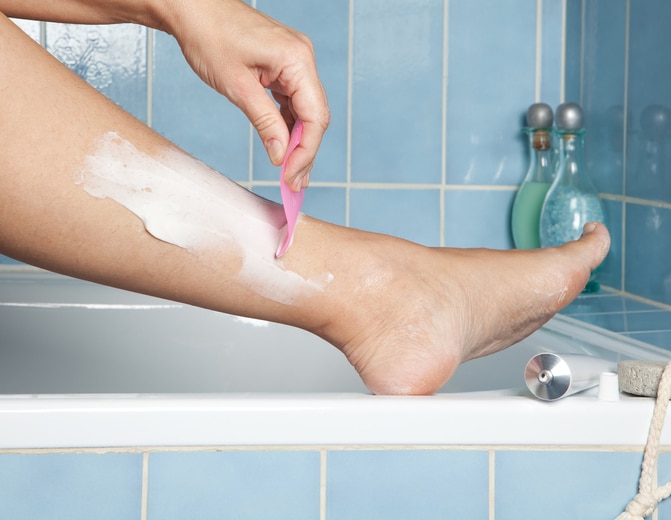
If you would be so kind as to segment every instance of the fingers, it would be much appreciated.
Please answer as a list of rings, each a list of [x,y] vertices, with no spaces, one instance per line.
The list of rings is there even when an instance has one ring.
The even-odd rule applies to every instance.
[[[255,128],[272,164],[278,166],[283,162],[289,140],[290,131],[296,119],[300,118],[304,123],[303,138],[287,164],[285,179],[294,190],[307,186],[311,169],[330,118],[326,96],[317,72],[316,61],[312,44],[308,37],[279,23],[241,1],[235,0],[230,2],[178,3],[182,7],[187,6],[171,26],[186,58],[200,77],[241,109]]]
[[[291,92],[291,96],[272,90],[272,95],[279,104],[279,108],[273,102],[259,82],[247,85],[244,89],[248,95],[239,96],[236,104],[247,116],[255,128],[263,144],[270,161],[277,166],[282,164],[288,144],[290,131],[298,118],[303,121],[303,132],[300,144],[293,152],[287,163],[285,174],[285,180],[295,192],[307,187],[316,155],[330,120],[330,115],[325,93],[315,71],[308,82],[299,80],[306,75],[296,73],[295,77],[286,73],[282,79],[285,85],[274,84],[272,88],[280,89],[284,92]],[[295,88],[296,83],[301,86]]]
[[[280,112],[289,130],[293,127],[296,120],[301,119],[303,123],[303,132],[300,144],[294,151],[288,161],[284,180],[296,191],[307,187],[316,155],[330,121],[330,114],[326,94],[318,75],[311,43],[303,36],[301,40],[304,44],[299,51],[295,50],[293,54],[293,61],[287,60],[286,66],[269,88],[280,107]]]

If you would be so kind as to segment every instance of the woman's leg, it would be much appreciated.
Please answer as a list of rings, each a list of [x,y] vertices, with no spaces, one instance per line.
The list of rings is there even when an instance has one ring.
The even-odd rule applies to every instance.
[[[396,238],[340,227],[307,217],[300,219],[293,245],[280,260],[274,255],[284,221],[281,207],[253,195],[193,159],[92,89],[0,15],[0,230],[0,251],[23,261],[77,277],[226,312],[291,324],[319,334],[344,352],[370,389],[377,393],[429,394],[441,387],[460,362],[498,351],[530,334],[580,293],[591,271],[599,265],[608,251],[609,237],[603,225],[595,226],[580,240],[555,249],[525,251],[431,249]]]

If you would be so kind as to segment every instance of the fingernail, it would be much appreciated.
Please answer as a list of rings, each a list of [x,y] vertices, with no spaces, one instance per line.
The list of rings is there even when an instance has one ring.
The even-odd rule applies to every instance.
[[[266,151],[270,159],[273,164],[278,165],[283,161],[283,150],[280,142],[276,139],[269,139],[265,144]]]

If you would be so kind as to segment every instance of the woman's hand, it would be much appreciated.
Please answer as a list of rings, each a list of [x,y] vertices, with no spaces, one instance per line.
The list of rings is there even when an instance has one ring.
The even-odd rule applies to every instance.
[[[292,155],[286,171],[286,180],[296,192],[308,184],[310,171],[330,117],[326,96],[318,76],[312,44],[306,36],[277,22],[239,0],[201,0],[172,2],[172,12],[167,13],[163,29],[175,36],[189,64],[202,79],[241,109],[255,127],[273,164],[281,165],[289,140],[289,132],[298,117],[304,122],[302,142]],[[279,109],[268,94],[267,89],[279,105]]]

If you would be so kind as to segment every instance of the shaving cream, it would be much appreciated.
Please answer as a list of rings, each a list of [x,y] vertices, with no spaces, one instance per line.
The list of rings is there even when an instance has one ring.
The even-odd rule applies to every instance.
[[[168,148],[153,156],[139,151],[134,145],[111,131],[101,137],[93,154],[88,156],[76,181],[93,197],[113,199],[141,219],[146,230],[156,238],[186,249],[196,254],[214,251],[224,251],[241,259],[241,264],[237,279],[255,293],[283,304],[293,304],[296,297],[308,291],[322,291],[333,277],[329,272],[318,279],[306,280],[297,273],[287,270],[281,260],[275,259],[275,251],[286,220],[282,207],[253,194],[199,161],[178,150]]]

